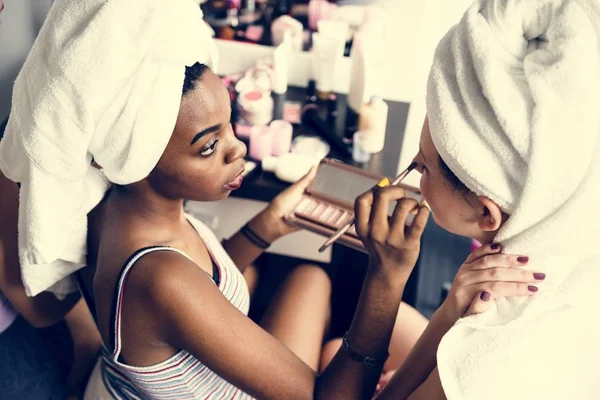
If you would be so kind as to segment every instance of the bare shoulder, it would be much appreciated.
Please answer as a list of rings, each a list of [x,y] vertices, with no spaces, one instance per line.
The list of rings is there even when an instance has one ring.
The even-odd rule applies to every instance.
[[[126,284],[128,293],[137,299],[136,302],[142,302],[147,305],[152,305],[154,310],[172,309],[175,304],[179,302],[181,297],[191,295],[191,291],[195,292],[200,287],[206,285],[210,287],[214,286],[208,275],[191,260],[176,251],[162,250],[149,252],[139,259],[128,275]]]

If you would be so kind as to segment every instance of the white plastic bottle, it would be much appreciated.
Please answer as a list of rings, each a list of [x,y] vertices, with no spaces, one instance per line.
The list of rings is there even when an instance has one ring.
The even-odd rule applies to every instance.
[[[274,52],[273,60],[274,78],[274,86],[273,91],[277,94],[285,94],[288,89],[288,84],[290,61],[292,50],[292,44],[291,31],[287,30],[283,34],[284,38],[281,44],[279,44]]]
[[[380,91],[382,83],[380,73],[385,58],[384,35],[384,28],[381,22],[381,10],[376,6],[372,6],[367,8],[365,19],[359,30],[355,33],[351,52],[350,56],[351,60],[351,78],[348,99],[348,106],[358,114],[362,106],[374,95]]]
[[[384,147],[387,127],[388,109],[387,103],[379,97],[373,96],[368,103],[363,105],[360,110],[359,123],[359,131],[363,132],[362,145],[365,151],[373,154],[382,151]]]

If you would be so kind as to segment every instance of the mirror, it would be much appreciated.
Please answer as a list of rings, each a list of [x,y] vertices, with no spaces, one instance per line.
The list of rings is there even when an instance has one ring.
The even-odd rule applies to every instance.
[[[309,51],[313,45],[313,33],[317,32],[321,35],[337,39],[345,44],[344,55],[349,57],[353,36],[368,16],[368,10],[367,6],[375,4],[376,0],[341,0],[337,1],[319,0],[203,0],[201,4],[205,20],[215,32],[217,38],[269,46],[278,46],[288,34],[292,50],[297,51]]]

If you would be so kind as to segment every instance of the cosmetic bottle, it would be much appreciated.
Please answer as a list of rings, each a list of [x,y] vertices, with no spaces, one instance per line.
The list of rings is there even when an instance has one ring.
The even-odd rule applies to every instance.
[[[363,104],[369,101],[370,97],[378,93],[382,84],[380,74],[383,63],[385,59],[384,36],[383,25],[381,22],[381,10],[376,7],[369,7],[365,19],[358,32],[354,35],[350,57],[351,67],[351,74],[350,87],[348,95],[348,106],[357,113],[359,113]]]
[[[379,97],[373,96],[369,103],[363,105],[361,108],[358,129],[363,133],[362,142],[362,146],[364,150],[370,153],[377,153],[383,150],[384,146],[387,126],[388,110],[388,105]]]
[[[337,121],[338,114],[337,107],[337,97],[335,94],[331,94],[328,99],[327,102],[327,117],[326,119],[328,124],[334,128],[335,128]]]
[[[353,138],[352,157],[353,161],[357,163],[362,164],[367,163],[371,157],[371,153],[366,150],[364,144],[365,146],[365,141],[366,137],[365,133],[361,131],[356,131]]]
[[[227,12],[227,21],[225,25],[220,28],[219,33],[219,38],[225,40],[234,40],[236,36],[236,33],[239,28],[238,12],[237,8],[231,6]]]
[[[335,74],[338,57],[337,56],[338,43],[335,39],[327,37],[315,31],[312,35],[313,71],[313,75],[316,80],[317,97],[322,101],[326,101],[333,90],[334,86]]]
[[[307,89],[306,91],[305,104],[313,104],[317,102],[316,89],[316,81],[314,80],[309,80],[308,83]]]
[[[274,20],[271,26],[271,38],[273,46],[277,46],[282,43],[288,31],[291,36],[291,46],[294,51],[302,51],[303,48],[304,34],[303,26],[301,22],[287,15],[284,15]]]
[[[274,82],[273,92],[277,94],[283,94],[287,92],[288,86],[289,63],[292,51],[291,44],[291,31],[285,31],[283,41],[276,49],[273,56]]]
[[[275,120],[270,123],[270,127],[272,134],[273,138],[271,154],[275,156],[280,156],[290,152],[293,134],[293,128],[292,124],[286,121],[282,120]]]

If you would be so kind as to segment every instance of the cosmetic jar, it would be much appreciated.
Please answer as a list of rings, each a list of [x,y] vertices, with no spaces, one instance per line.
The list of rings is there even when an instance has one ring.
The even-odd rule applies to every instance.
[[[245,123],[249,125],[267,125],[272,119],[274,103],[270,93],[256,89],[240,93],[238,96],[238,106],[239,118]]]
[[[324,158],[329,154],[330,150],[330,145],[318,137],[314,136],[308,136],[302,135],[295,138],[292,143],[292,153],[306,155],[314,158],[320,160]]]
[[[283,15],[272,22],[271,27],[271,38],[273,46],[278,46],[283,42],[286,30],[290,35],[290,37],[292,50],[297,52],[302,51],[304,38],[303,26],[301,22],[287,15]]]
[[[286,121],[282,120],[275,120],[271,122],[270,126],[273,138],[272,149],[271,154],[275,156],[279,156],[290,152],[292,140],[293,132],[293,128],[292,124]]]
[[[365,163],[369,161],[371,157],[371,153],[367,152],[364,146],[366,137],[365,133],[361,131],[356,131],[353,137],[352,160],[358,163]]]
[[[301,154],[287,153],[277,159],[277,163],[274,172],[277,178],[286,182],[292,183],[296,182],[306,175],[313,165],[317,165],[319,161],[312,157],[307,155]]]
[[[274,72],[269,66],[261,63],[247,71],[242,79],[236,83],[235,88],[237,94],[237,106],[239,118],[247,125],[267,125],[273,118],[274,102],[271,95],[274,81]]]
[[[270,156],[272,147],[273,139],[271,129],[267,126],[254,126],[251,131],[250,137],[249,148],[249,154],[251,158],[255,160],[260,161],[266,156]]]
[[[327,0],[310,0],[308,7],[308,24],[311,30],[317,30],[317,24],[319,20],[324,20],[331,19],[336,12],[337,12],[338,6],[337,4],[328,2]]]

